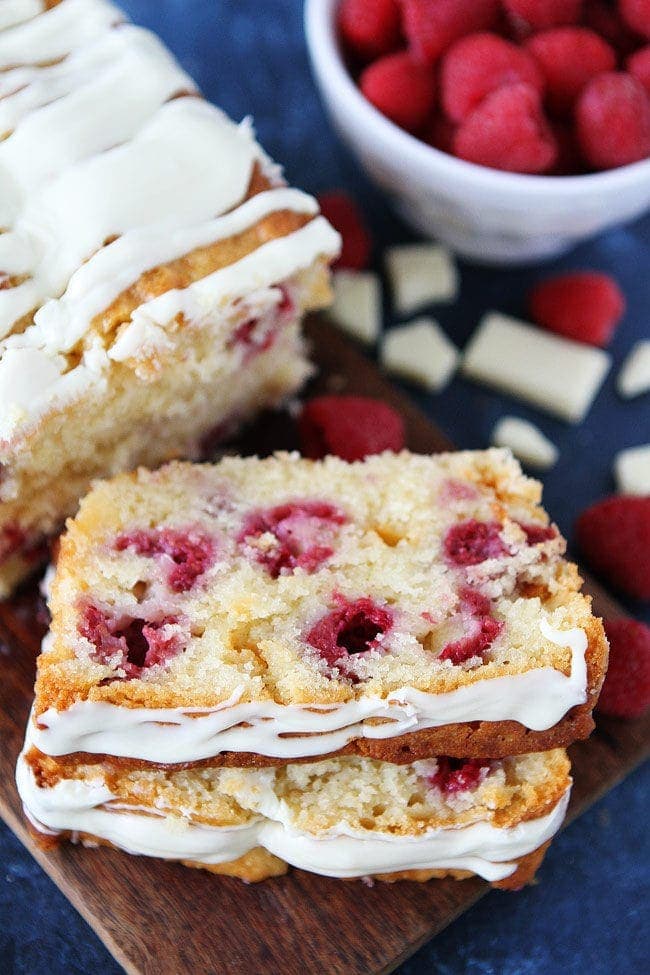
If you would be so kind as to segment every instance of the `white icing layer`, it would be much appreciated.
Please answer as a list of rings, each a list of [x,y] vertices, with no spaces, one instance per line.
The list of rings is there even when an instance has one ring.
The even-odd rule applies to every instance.
[[[64,57],[75,49],[94,40],[109,27],[124,19],[123,12],[106,0],[63,0],[58,5],[36,17],[26,20],[21,15],[19,24],[0,34],[0,70],[27,63],[36,64],[51,62]]]
[[[34,106],[21,120],[14,119],[13,133],[0,144],[0,190],[9,173],[11,184],[19,186],[22,194],[78,161],[111,148],[131,138],[159,106],[176,94],[194,89],[193,81],[182,70],[155,35],[135,27],[125,26],[111,31],[85,53],[84,66],[88,77],[64,69],[66,61],[54,68],[39,70],[48,77],[33,82],[26,88],[0,103],[5,112],[17,101],[23,109],[28,96],[49,99],[40,107]],[[11,214],[3,207],[1,211],[5,226]],[[52,91],[52,74],[59,83],[59,91]],[[65,81],[70,86],[68,91],[63,90]],[[15,198],[12,209],[19,204]]]
[[[4,0],[0,5],[0,30],[4,30],[30,19],[43,11],[43,6],[42,0]]]
[[[296,867],[326,876],[345,878],[416,869],[469,870],[490,881],[502,880],[515,872],[517,859],[537,849],[557,832],[564,818],[569,797],[569,790],[546,816],[522,822],[511,828],[498,828],[484,821],[463,827],[433,829],[419,836],[403,837],[364,830],[354,830],[344,823],[319,836],[296,830],[287,819],[270,820],[262,817],[242,827],[210,827],[174,817],[125,810],[124,805],[111,808],[112,793],[101,783],[85,783],[65,780],[48,789],[38,789],[30,769],[21,757],[17,769],[18,789],[28,817],[37,828],[49,833],[64,831],[90,834],[107,840],[130,853],[213,864],[234,860],[258,845]]]
[[[554,644],[571,649],[571,671],[569,676],[546,666],[522,674],[478,681],[443,694],[429,694],[405,686],[384,698],[368,697],[338,705],[282,705],[269,701],[239,702],[239,692],[214,710],[126,708],[103,702],[80,701],[63,711],[49,710],[39,716],[31,731],[34,744],[43,752],[52,756],[81,752],[111,755],[167,764],[201,761],[227,751],[248,752],[287,759],[324,755],[338,750],[356,738],[390,738],[414,731],[458,722],[515,720],[536,732],[554,726],[572,707],[587,700],[586,635],[582,629],[556,630],[543,619],[540,624],[543,635]],[[378,725],[370,722],[377,718],[389,720]]]
[[[277,247],[267,246],[226,272],[142,306],[112,347],[89,336],[79,364],[71,369],[63,356],[85,337],[93,320],[146,271],[241,232],[272,213],[286,209],[313,217],[319,208],[310,196],[282,187],[244,200],[255,164],[279,187],[278,171],[257,144],[248,119],[237,126],[216,108],[195,97],[176,97],[195,90],[194,84],[152,33],[123,23],[121,12],[103,0],[65,0],[49,12],[24,0],[4,0],[0,9],[0,73],[0,147],[0,286],[0,361],[0,442],[26,435],[45,413],[105,387],[111,362],[145,356],[150,350],[172,349],[165,329],[181,311],[192,324],[205,323],[217,328],[226,303],[248,291],[279,284],[321,257],[328,259],[338,253],[339,239],[322,219],[304,233],[291,234]],[[16,322],[32,314],[33,323],[11,335]]]

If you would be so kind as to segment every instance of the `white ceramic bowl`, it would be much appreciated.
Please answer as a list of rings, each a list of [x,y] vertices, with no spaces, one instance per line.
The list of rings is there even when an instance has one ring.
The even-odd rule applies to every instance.
[[[396,210],[418,231],[446,243],[461,254],[479,262],[502,264],[523,263],[557,255],[604,229],[640,216],[650,205],[650,160],[597,174],[569,177],[547,177],[505,173],[468,163],[433,148],[400,129],[376,110],[362,95],[351,78],[340,55],[335,28],[336,0],[305,0],[305,28],[314,76],[337,131],[357,156],[369,176],[389,195]]]

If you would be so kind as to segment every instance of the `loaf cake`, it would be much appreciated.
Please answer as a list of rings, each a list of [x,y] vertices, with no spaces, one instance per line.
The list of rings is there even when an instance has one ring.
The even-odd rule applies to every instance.
[[[300,334],[301,315],[329,301],[328,263],[338,252],[339,240],[311,197],[285,186],[279,170],[257,144],[249,119],[237,125],[197,95],[195,85],[152,33],[125,23],[119,10],[104,0],[18,3],[13,0],[0,10],[0,423],[0,598],[44,558],[47,540],[60,529],[94,478],[179,457],[197,458],[261,408],[279,404],[299,388],[310,371]]]
[[[444,757],[397,765],[356,756],[263,769],[195,769],[183,771],[121,771],[97,764],[67,768],[28,745],[19,762],[17,780],[25,811],[38,842],[45,848],[67,838],[89,845],[108,844],[135,854],[165,858],[255,882],[284,872],[287,864],[329,877],[426,880],[449,875],[460,879],[475,873],[499,887],[518,888],[531,880],[548,844],[564,818],[571,782],[566,754],[562,749],[499,760],[456,760]]]
[[[588,734],[608,655],[601,621],[593,616],[575,566],[563,560],[565,543],[540,506],[540,484],[526,477],[507,450],[430,455],[384,453],[353,464],[331,456],[320,462],[281,453],[267,459],[226,457],[214,466],[171,462],[153,473],[143,469],[95,485],[63,535],[50,594],[51,628],[38,661],[35,707],[30,732],[35,747],[65,763],[103,761],[121,768],[266,765],[352,753],[403,764],[440,754],[460,758],[497,758],[560,747]]]

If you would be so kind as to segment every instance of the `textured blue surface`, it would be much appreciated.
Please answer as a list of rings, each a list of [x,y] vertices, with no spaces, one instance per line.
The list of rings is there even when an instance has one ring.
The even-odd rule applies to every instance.
[[[649,843],[646,805],[650,787],[650,768],[636,772],[556,840],[540,873],[540,883],[515,896],[493,892],[402,967],[401,974],[544,975],[561,971],[566,975],[634,975],[647,968]],[[327,124],[309,73],[302,33],[300,0],[123,0],[122,4],[135,21],[157,30],[209,97],[237,118],[251,113],[263,144],[272,155],[285,163],[288,180],[313,191],[343,185],[354,191],[370,218],[380,255],[384,243],[410,239],[407,229],[391,217],[382,198],[368,185]],[[608,234],[557,262],[559,267],[594,267],[615,272],[629,298],[629,311],[612,347],[616,364],[586,423],[576,429],[458,380],[439,398],[412,393],[460,447],[485,446],[495,420],[506,410],[532,419],[562,448],[561,462],[546,478],[544,501],[569,538],[576,514],[588,503],[612,490],[611,461],[618,449],[650,440],[650,395],[625,403],[615,396],[613,377],[635,340],[650,334],[650,217],[631,226]],[[107,975],[121,971],[93,934],[7,829],[0,828],[0,975],[58,975],[97,972]],[[437,317],[459,345],[464,344],[485,309],[494,308],[521,315],[527,286],[541,270],[495,271],[462,267],[462,300],[452,308],[436,309]],[[629,607],[649,620],[648,607]]]

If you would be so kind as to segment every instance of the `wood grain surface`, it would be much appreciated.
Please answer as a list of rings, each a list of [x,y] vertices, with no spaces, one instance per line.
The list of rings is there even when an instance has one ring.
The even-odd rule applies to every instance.
[[[132,857],[111,849],[89,850],[67,846],[47,854],[35,847],[25,826],[12,776],[31,702],[35,657],[47,620],[34,583],[0,609],[0,814],[127,971],[139,975],[206,975],[219,972],[228,975],[313,975],[376,975],[390,971],[481,897],[490,888],[478,879],[366,886],[356,882],[335,881],[294,870],[287,875],[256,886],[144,857]],[[449,441],[342,336],[324,323],[311,322],[307,328],[321,372],[310,390],[359,393],[379,397],[398,409],[406,421],[409,448],[426,453],[449,448]],[[634,722],[599,720],[595,735],[571,748],[575,781],[568,821],[574,818],[648,756],[650,716]],[[295,446],[292,429],[284,415],[266,415],[238,444],[242,452],[266,453],[275,448]],[[622,615],[621,609],[600,589],[591,585],[599,615]]]

